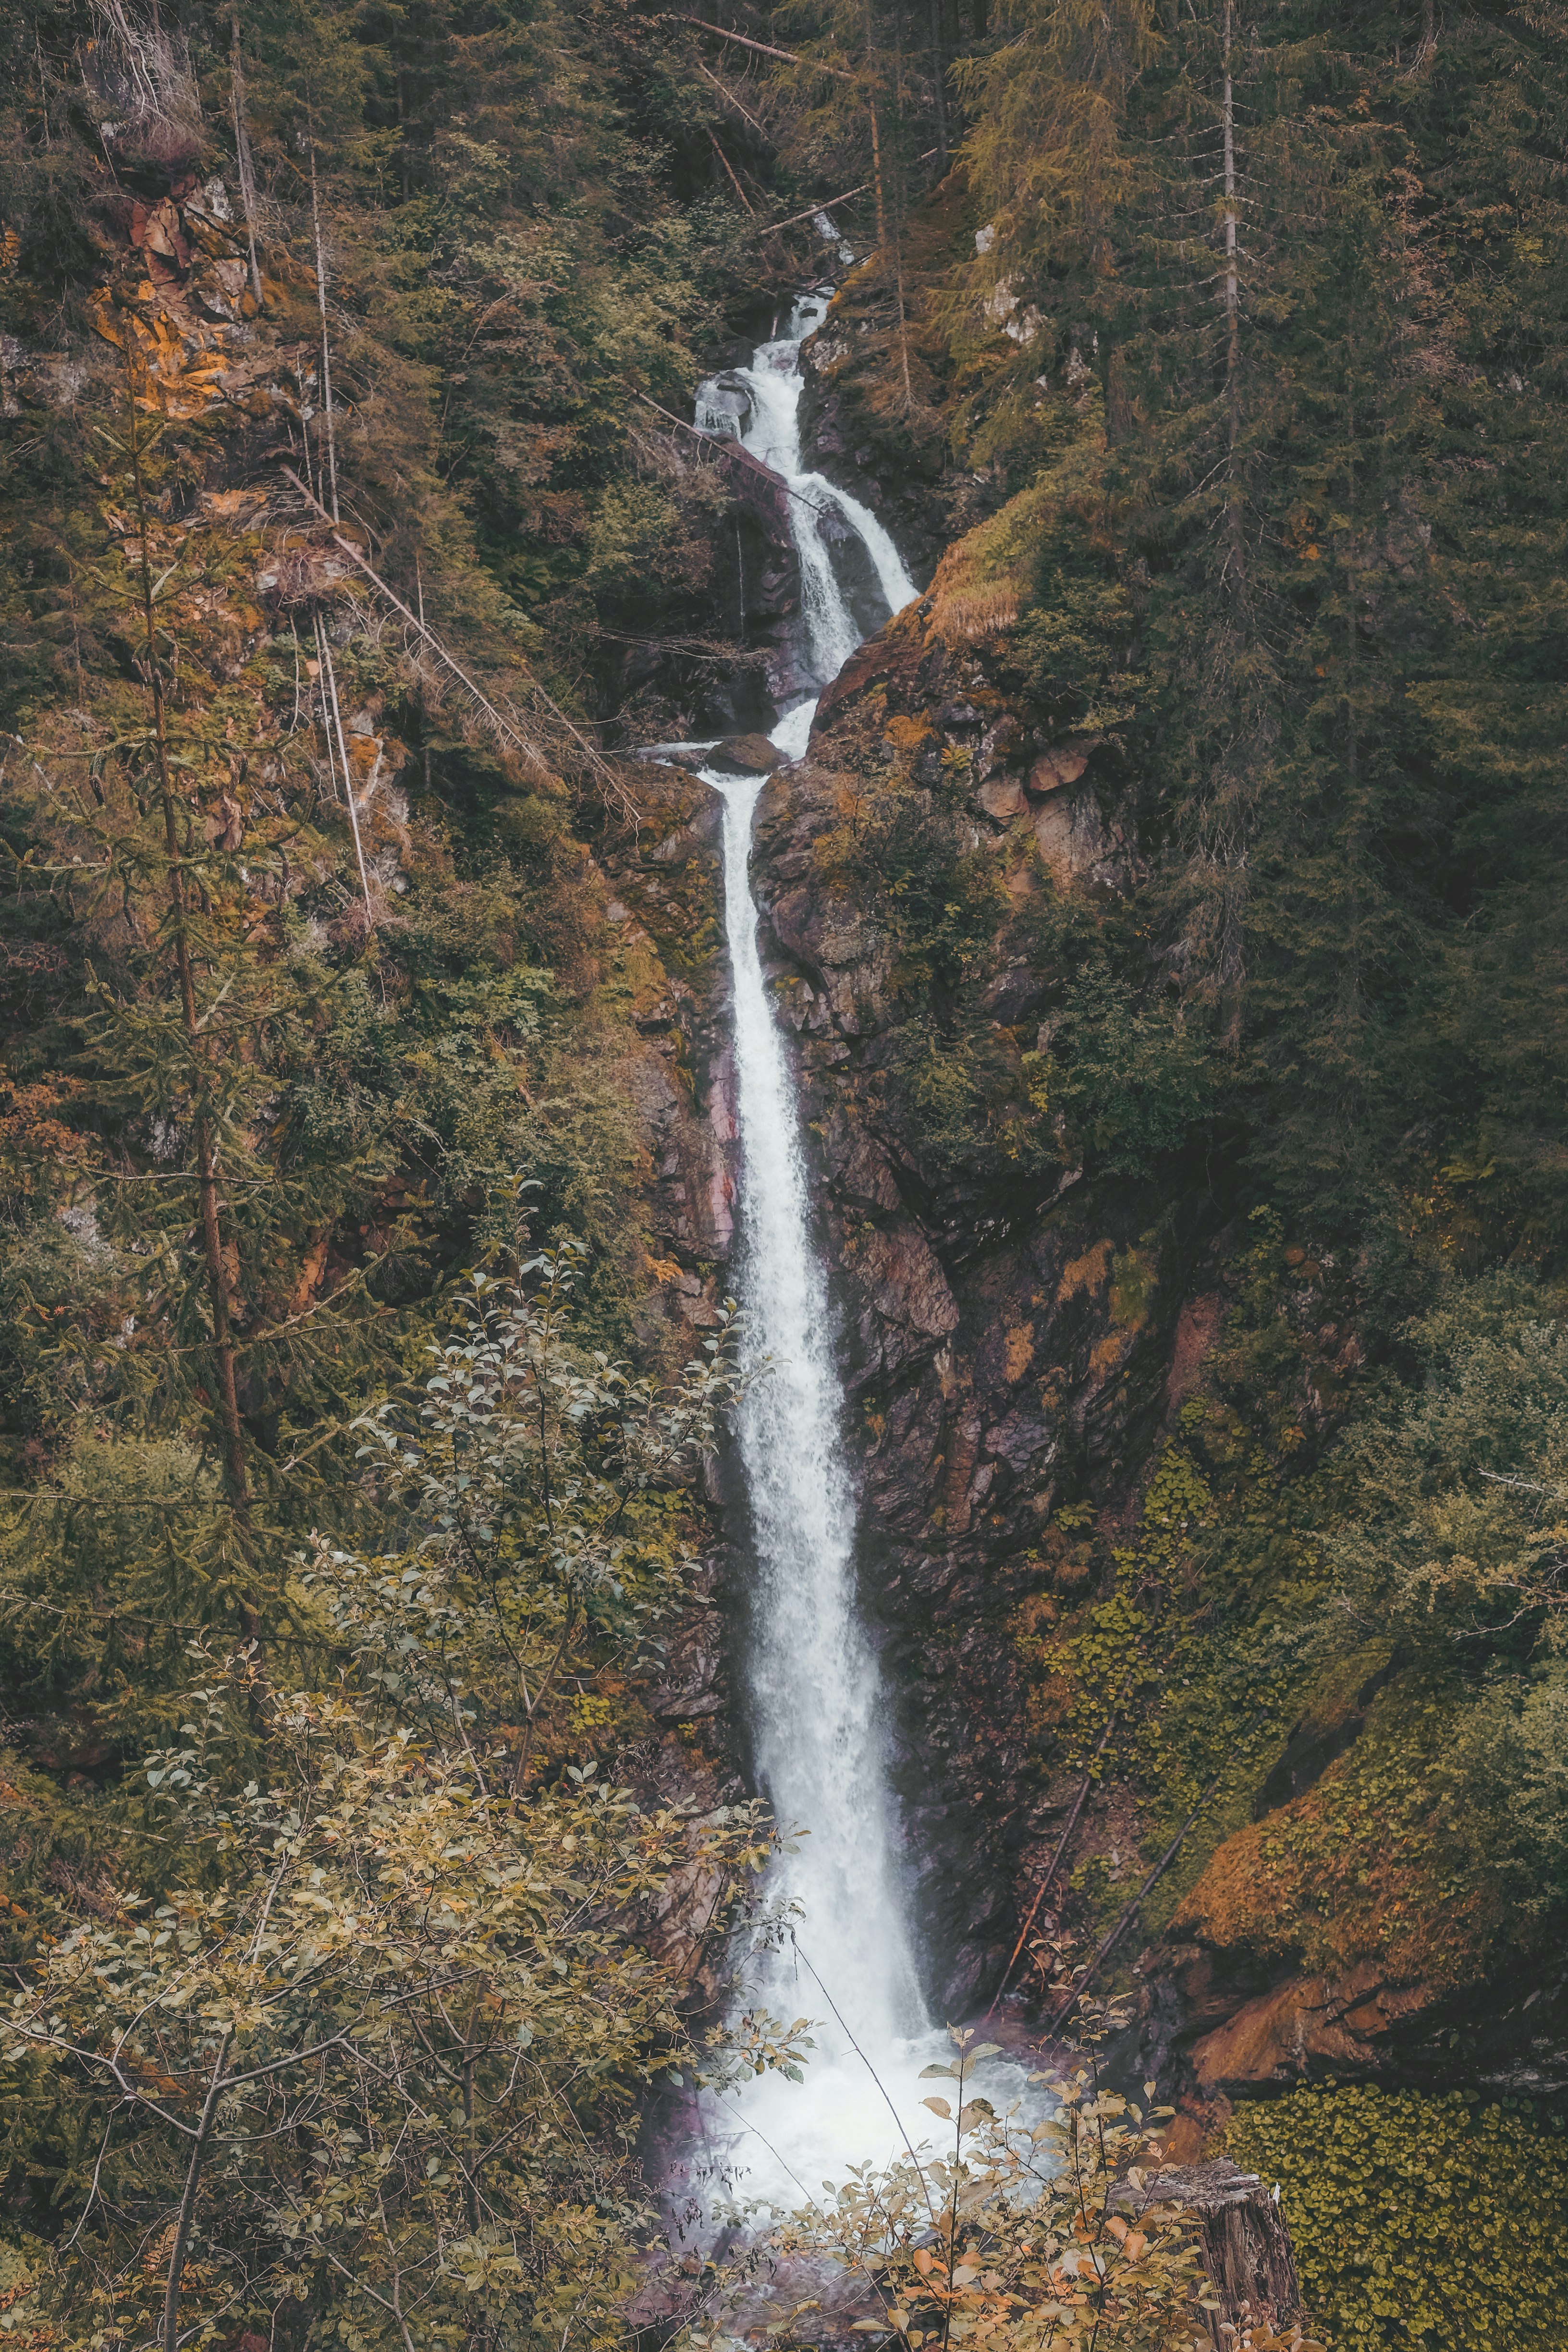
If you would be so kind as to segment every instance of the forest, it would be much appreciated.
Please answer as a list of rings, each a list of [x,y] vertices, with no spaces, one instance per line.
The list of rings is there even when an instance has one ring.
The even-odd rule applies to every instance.
[[[881,2343],[1041,2352],[1229,2346],[1549,2352],[1568,2306],[1568,7],[1553,0],[12,0],[0,34],[0,2323],[32,2350],[574,2352]],[[708,2228],[668,2188],[673,2141],[763,2076],[809,2086],[833,1995],[806,1978],[793,2015],[746,1993],[748,1959],[792,1935],[776,1874],[811,1826],[771,1807],[749,1697],[756,1517],[735,1434],[755,1383],[719,814],[704,757],[764,767],[749,870],[836,1344],[863,1615],[886,1686],[888,1777],[930,2017],[952,2035],[935,2155],[838,2148],[826,2204]],[[1226,2160],[1266,2184],[1290,2232],[1300,2304],[1220,2314],[1189,2212],[1124,2200],[1159,2168]],[[756,369],[806,290],[796,464],[745,456]],[[818,526],[866,639],[831,678],[802,669]],[[1050,2089],[1047,2120],[969,2082],[996,2046]],[[855,517],[873,518],[918,593],[889,615]],[[811,694],[810,742],[787,764],[768,734]]]

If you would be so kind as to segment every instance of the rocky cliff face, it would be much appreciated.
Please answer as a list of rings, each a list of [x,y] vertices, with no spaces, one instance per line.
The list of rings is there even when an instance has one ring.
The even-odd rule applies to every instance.
[[[1215,1218],[1201,1198],[1169,1206],[1136,1184],[1086,1190],[1079,1171],[978,1186],[940,1163],[900,1068],[908,1025],[889,974],[890,945],[872,918],[822,884],[815,855],[841,822],[843,782],[829,767],[831,732],[810,765],[775,778],[759,810],[755,874],[783,1016],[797,1034],[803,1113],[817,1171],[823,1242],[833,1271],[861,1487],[864,1570],[900,1698],[897,1772],[940,2008],[957,2017],[992,1990],[1011,1941],[1015,1884],[1023,1850],[1050,1830],[1058,1792],[1029,1786],[1007,1621],[1021,1601],[1056,1588],[1049,1525],[1055,1504],[1085,1492],[1116,1493],[1133,1479],[1163,1416],[1180,1305]],[[997,1029],[1028,1027],[1038,976],[1009,961],[1004,935],[993,992]],[[979,821],[973,829],[999,863],[1013,855],[1012,828]]]
[[[850,1412],[867,1600],[896,1695],[896,1774],[937,2009],[973,2017],[1005,1979],[1026,1916],[1031,1930],[1008,1996],[1038,2025],[1165,1841],[1147,1766],[1120,1761],[1121,1734],[1086,1790],[1073,1718],[1086,1694],[1060,1661],[1098,1610],[1138,1604],[1168,1464],[1252,1447],[1221,1369],[1249,1248],[1224,1141],[1191,1156],[1169,1144],[1084,1168],[1065,1153],[1052,1052],[1080,961],[1107,929],[1142,940],[1151,993],[1182,958],[1146,913],[1154,856],[1136,774],[1114,738],[1065,728],[1013,650],[1017,596],[995,485],[922,459],[908,431],[876,407],[880,368],[851,277],[805,351],[805,441],[812,462],[879,514],[928,592],[861,648],[822,698],[808,760],[772,778],[758,806],[752,874],[779,1018],[790,1032]],[[1187,2154],[1232,2099],[1333,2074],[1436,2086],[1463,2079],[1529,2093],[1568,2084],[1567,1981],[1500,1954],[1482,1895],[1456,1915],[1433,1853],[1385,1854],[1363,1820],[1331,1862],[1347,1793],[1405,1700],[1401,1657],[1376,1642],[1347,1682],[1258,1738],[1190,1824],[1151,1904],[1127,1911],[1114,1961],[1140,2010],[1128,2064],[1183,2096]],[[713,1318],[728,1284],[736,1171],[715,810],[699,782],[647,773],[644,831],[610,864],[611,908],[645,1047],[632,1077],[657,1174],[649,1210],[667,1280],[648,1312],[648,1335],[686,1335]],[[1288,1518],[1289,1485],[1335,1433],[1363,1357],[1356,1275],[1283,1243],[1268,1312],[1279,1337],[1271,1411],[1287,1435],[1243,1508]],[[711,1569],[716,1612],[687,1633],[666,1696],[719,1777],[745,1769],[745,1727],[725,1646],[739,1562],[718,1546]],[[1175,1546],[1165,1606],[1203,1617],[1193,1546]],[[1128,1086],[1135,1117],[1151,1080],[1134,1069]]]
[[[1079,1170],[981,1179],[943,1164],[903,1072],[914,1017],[895,977],[896,945],[874,913],[824,879],[820,860],[856,785],[833,761],[863,750],[868,694],[883,728],[895,677],[904,700],[941,711],[920,758],[960,753],[980,779],[963,827],[1002,877],[988,1001],[997,1035],[1033,1043],[1047,975],[1022,961],[1014,902],[1046,887],[1051,859],[1069,886],[1111,873],[1118,853],[1115,784],[1104,808],[1086,755],[1042,751],[980,680],[976,661],[913,645],[916,625],[889,635],[840,681],[808,763],[774,776],[759,804],[753,876],[782,1019],[795,1033],[803,1122],[818,1188],[821,1242],[832,1272],[861,1492],[867,1589],[898,1691],[898,1779],[940,2008],[963,2015],[993,1989],[1011,1940],[1020,1856],[1050,1832],[1066,1800],[1027,1769],[1007,1621],[1023,1599],[1083,1588],[1084,1573],[1051,1533],[1053,1506],[1087,1492],[1111,1497],[1129,1493],[1181,1386],[1172,1365],[1192,1340],[1182,1313],[1218,1223],[1215,1202],[1199,1188],[1173,1204],[1144,1183],[1086,1186]],[[650,1213],[668,1259],[657,1314],[685,1331],[712,1319],[727,1278],[735,1177],[733,1098],[716,927],[716,810],[701,785],[667,771],[649,772],[642,833],[609,866],[610,908],[646,1048],[630,1076],[657,1172]],[[701,1648],[706,1682],[670,1703],[739,1741],[717,1643]]]

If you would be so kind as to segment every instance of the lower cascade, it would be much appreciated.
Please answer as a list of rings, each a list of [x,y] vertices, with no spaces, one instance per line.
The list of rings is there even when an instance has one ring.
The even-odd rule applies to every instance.
[[[738,2200],[789,2208],[817,2199],[826,2174],[868,2159],[882,2162],[919,2147],[931,2127],[917,2086],[921,2068],[952,2053],[921,1991],[886,1771],[885,1701],[879,1660],[858,1605],[855,1582],[856,1505],[840,1433],[844,1400],[833,1359],[826,1283],[811,1235],[808,1181],[785,1046],[768,1002],[748,874],[752,823],[763,780],[700,772],[724,800],[724,880],[742,1156],[740,1277],[752,1378],[736,1420],[749,1502],[754,1578],[746,1675],[757,1774],[783,1832],[805,1832],[775,1865],[768,1890],[779,1939],[744,1971],[743,2005],[814,2021],[815,2043],[802,2084],[773,2073],[703,2106],[704,2150],[691,2161]],[[814,510],[830,499],[865,546],[891,612],[917,593],[886,531],[854,500],[799,463],[799,345],[826,308],[816,294],[796,302],[786,336],[761,346],[738,377],[750,401],[743,442],[791,483],[793,530],[800,556],[805,668],[825,688],[861,640]],[[805,754],[815,701],[785,712],[772,738],[786,759]],[[698,395],[700,421],[721,415]]]
[[[805,1172],[784,1044],[767,1000],[746,869],[759,781],[712,779],[725,797],[724,855],[727,931],[734,982],[734,1036],[742,1152],[742,1276],[754,1377],[738,1415],[737,1437],[749,1495],[755,1565],[748,1681],[757,1772],[782,1829],[807,1832],[776,1866],[769,1894],[794,1909],[793,1933],[746,1983],[747,2004],[821,2020],[804,2086],[771,2074],[718,2107],[712,2122],[740,2135],[722,2158],[739,2194],[795,2205],[817,2195],[824,2162],[889,2157],[920,2136],[916,2075],[940,2051],[919,1990],[884,1770],[883,1696],[878,1661],[857,1606],[854,1573],[855,1505],[838,1433],[843,1399],[832,1359],[826,1282],[810,1237]]]

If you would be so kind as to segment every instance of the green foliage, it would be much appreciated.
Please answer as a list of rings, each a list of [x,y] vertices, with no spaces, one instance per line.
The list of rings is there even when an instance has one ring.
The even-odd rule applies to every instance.
[[[1031,1097],[1037,1110],[1060,1123],[1063,1158],[1081,1152],[1112,1173],[1146,1176],[1159,1159],[1181,1149],[1211,1109],[1218,1080],[1202,1036],[1190,1030],[1177,1004],[1165,1011],[1142,1009],[1130,985],[1106,973],[1076,975],[1066,990],[1060,1021],[1053,1024],[1049,1050],[1024,1057]]]
[[[436,2341],[464,2341],[477,2296],[506,2344],[607,2341],[629,2279],[627,2233],[637,2212],[626,2147],[637,2084],[683,2047],[669,1982],[624,1931],[592,1924],[648,1906],[691,1857],[729,1874],[762,1852],[747,1816],[709,1822],[694,1838],[680,1815],[648,1817],[588,1768],[520,1810],[477,1759],[444,1759],[385,1719],[386,1675],[367,1703],[279,1692],[273,1758],[263,1787],[224,1769],[223,1693],[196,1693],[193,1746],[149,1759],[150,1813],[184,1864],[157,1903],[124,1893],[108,1916],[63,1937],[10,2004],[5,2057],[10,2122],[34,2113],[33,2179],[90,2223],[79,2257],[51,2265],[44,2300],[67,2322],[164,2333],[164,2287],[186,2326],[235,2326],[294,2305],[350,2318],[361,2342],[399,2344],[408,2323]]]
[[[1279,2189],[1309,2307],[1329,2340],[1340,2347],[1424,2347],[1435,2352],[1549,2352],[1559,2341],[1568,2276],[1561,2247],[1562,2218],[1568,2210],[1568,2152],[1561,2122],[1514,2098],[1486,2105],[1478,2095],[1436,2095],[1331,2084],[1238,2107],[1226,2129],[1226,2153]]]
[[[1144,1916],[1155,1928],[1193,1895],[1216,1939],[1309,1969],[1341,1971],[1370,1958],[1408,1979],[1473,1984],[1503,1951],[1540,1948],[1566,1900],[1563,1758],[1561,1371],[1553,1297],[1519,1272],[1450,1286],[1400,1337],[1405,1379],[1363,1385],[1341,1436],[1305,1475],[1296,1467],[1316,1381],[1340,1400],[1319,1366],[1325,1267],[1289,1244],[1273,1212],[1258,1211],[1235,1269],[1234,1305],[1212,1362],[1226,1400],[1193,1398],[1146,1487],[1132,1539],[1115,1547],[1116,1590],[1075,1609],[1026,1602],[1013,1632],[1053,1769],[1087,1769],[1110,1711],[1118,1709],[1113,1773],[1140,1796],[1150,1861],[1212,1781],[1210,1811]],[[1323,1741],[1323,1765],[1305,1792],[1252,1820],[1256,1790],[1299,1727]],[[1079,1890],[1108,1911],[1114,1887]]]
[[[1547,742],[1561,716],[1563,485],[1543,457],[1561,436],[1568,310],[1556,164],[1568,99],[1560,11],[1509,7],[1441,30],[1411,74],[1411,36],[1395,11],[1205,5],[1167,20],[1137,0],[1108,9],[1010,0],[1005,40],[963,69],[972,104],[971,194],[992,231],[982,252],[952,263],[954,353],[991,351],[956,418],[970,448],[1002,448],[1018,475],[1008,576],[1039,575],[1011,647],[1062,724],[1121,730],[1141,773],[1143,832],[1157,868],[1143,906],[1167,939],[1194,1024],[1229,1061],[1253,1169],[1294,1210],[1346,1241],[1395,1223],[1397,1196],[1428,1188],[1435,1229],[1479,1255],[1517,1231],[1547,1252],[1562,1244],[1563,1097],[1553,1080],[1563,998],[1550,910],[1565,849]],[[1008,350],[1000,321],[1040,320]]]
[[[951,2140],[941,2152],[856,2168],[822,2206],[800,2210],[773,2241],[784,2256],[829,2256],[856,2277],[878,2317],[858,2324],[915,2351],[955,2341],[1080,2352],[1106,2344],[1145,2352],[1198,2352],[1204,2282],[1188,2218],[1169,2205],[1123,2210],[1129,2189],[1135,2197],[1150,2158],[1148,2126],[1171,2111],[1145,2108],[1104,2085],[1092,2057],[1068,2073],[1030,2075],[1033,2093],[999,2112],[986,2063],[999,2050],[957,2030],[953,2062],[923,2068],[921,2078],[951,2086],[923,2101]],[[1101,2039],[1102,2014],[1090,2011],[1086,2040]],[[1274,2352],[1283,2340],[1257,2335],[1254,2352]],[[1034,2101],[1049,2107],[1038,2119],[1028,2111]]]
[[[723,1321],[670,1392],[597,1353],[580,1358],[575,1297],[582,1253],[569,1249],[526,1261],[513,1283],[476,1275],[458,1297],[459,1327],[428,1351],[434,1361],[413,1428],[405,1401],[383,1404],[360,1422],[362,1456],[391,1472],[386,1517],[426,1530],[408,1558],[365,1559],[320,1544],[304,1582],[327,1597],[334,1636],[358,1652],[367,1643],[380,1661],[373,1675],[405,1709],[434,1708],[437,1726],[468,1706],[520,1726],[512,1783],[522,1788],[540,1727],[566,1680],[637,1652],[644,1630],[679,1595],[689,1561],[679,1544],[677,1483],[716,1442],[720,1412],[736,1391]],[[451,1681],[451,1656],[463,1658],[462,1683]]]
[[[894,948],[890,981],[919,1005],[933,999],[945,1006],[992,940],[1002,905],[993,860],[982,850],[967,846],[962,824],[932,792],[897,781],[858,807],[854,817],[822,836],[815,845],[815,862],[824,879],[847,891]]]
[[[1065,448],[1049,456],[1019,502],[1020,568],[1033,571],[1011,648],[1049,731],[1117,736],[1143,714],[1149,680],[1133,667],[1139,635],[1136,607],[1119,562],[1121,533],[1107,472],[1100,417],[1052,401],[1048,416]]]
[[[933,1022],[916,1020],[906,1024],[900,1035],[894,1066],[918,1118],[921,1150],[934,1168],[950,1176],[1005,1177],[1013,1171],[1031,1174],[1059,1164],[1055,1138],[1036,1114],[1038,1105],[1030,1096],[1029,1060],[990,1024],[951,1031]]]
[[[750,1811],[647,1810],[584,1754],[625,1755],[650,1728],[626,1681],[651,1668],[657,1623],[686,1594],[689,1483],[729,1377],[710,1366],[666,1390],[620,1362],[638,1288],[641,1140],[618,1074],[632,1037],[624,1004],[601,984],[602,898],[575,787],[608,782],[583,724],[611,628],[702,585],[716,486],[644,427],[629,385],[679,406],[755,262],[744,214],[692,188],[676,144],[700,77],[615,5],[327,10],[302,0],[142,11],[29,0],[0,35],[0,289],[7,482],[0,607],[6,642],[0,1196],[0,1664],[8,1699],[6,1959],[23,1993],[3,2083],[17,2214],[68,2242],[37,2283],[62,2336],[321,2336],[367,2344],[610,2341],[644,2212],[633,2145],[641,2091],[674,2058],[706,2066],[675,2012],[717,1889],[719,1933],[767,1843]],[[282,458],[331,501],[397,597],[459,653],[494,725],[293,502]],[[146,222],[168,195],[204,258],[174,267]],[[470,1279],[455,1335],[442,1295],[463,1263],[513,1269]],[[448,1402],[411,1386],[435,1326],[439,1365]],[[536,1251],[568,1226],[592,1255]]]
[[[684,2063],[704,2078],[797,2061],[794,2041],[753,2016],[736,2051],[696,2051],[679,2017],[681,1890],[701,1884],[726,1916],[771,1845],[755,1807],[646,1811],[588,1761],[560,1777],[538,1771],[538,1735],[563,1692],[636,1651],[645,1628],[684,1588],[669,1507],[733,1384],[720,1341],[667,1392],[574,1346],[570,1265],[542,1260],[522,1269],[537,1290],[476,1278],[462,1324],[438,1349],[418,1414],[384,1406],[363,1423],[368,1449],[392,1470],[385,1523],[407,1528],[407,1548],[366,1558],[318,1540],[292,1595],[310,1679],[285,1683],[254,1643],[234,1655],[192,1644],[211,1671],[184,1699],[174,1738],[139,1769],[116,1864],[84,1910],[39,1886],[54,1928],[28,1940],[6,2021],[0,2104],[31,2195],[78,2223],[37,2293],[61,2322],[178,2343],[189,2329],[331,2325],[370,2345],[468,2341],[477,2308],[502,2344],[601,2345],[615,2338],[642,2212],[633,2156],[639,2094],[654,2073]],[[6,1790],[57,1866],[65,1852],[32,1788]]]

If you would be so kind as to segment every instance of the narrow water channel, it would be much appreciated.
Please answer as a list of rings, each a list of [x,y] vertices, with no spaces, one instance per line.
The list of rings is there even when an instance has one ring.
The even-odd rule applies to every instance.
[[[844,1398],[835,1365],[826,1283],[816,1244],[793,1076],[761,964],[749,869],[753,818],[763,781],[712,770],[702,772],[724,801],[724,879],[741,1146],[739,1288],[754,1374],[735,1429],[748,1498],[752,1582],[745,1674],[755,1769],[782,1829],[805,1832],[773,1869],[767,1894],[789,1923],[776,1948],[753,1957],[735,1986],[737,2005],[815,2020],[816,2046],[801,2085],[775,2074],[759,2078],[739,2097],[708,2103],[709,2154],[741,2197],[798,2206],[854,2162],[891,2158],[931,2128],[916,2084],[921,2068],[950,2050],[922,1999],[887,1772],[885,1687],[856,1591],[856,1504],[842,1441]],[[803,668],[820,692],[862,641],[823,522],[835,513],[863,545],[889,614],[917,594],[889,535],[859,502],[801,464],[801,341],[822,320],[826,296],[808,293],[795,304],[785,335],[759,346],[749,365],[699,391],[698,423],[731,431],[791,485],[791,523],[800,560]],[[785,711],[773,734],[784,760],[805,753],[815,699]]]

